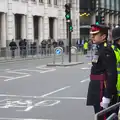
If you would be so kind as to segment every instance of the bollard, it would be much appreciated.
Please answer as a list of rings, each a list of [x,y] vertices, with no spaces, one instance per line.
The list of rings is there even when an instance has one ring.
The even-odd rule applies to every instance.
[[[64,61],[63,48],[61,47],[56,47],[55,49],[54,47],[54,51],[53,64],[57,63],[56,62],[56,55],[61,55],[61,61],[62,65]]]
[[[78,53],[77,47],[73,46],[72,45],[71,50],[74,49],[76,53],[76,62],[78,62],[78,56],[77,51]]]

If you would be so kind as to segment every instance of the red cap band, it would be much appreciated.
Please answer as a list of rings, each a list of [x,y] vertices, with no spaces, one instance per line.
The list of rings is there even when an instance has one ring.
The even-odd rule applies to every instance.
[[[91,29],[92,32],[99,31],[100,31],[100,28],[98,27],[92,26]]]

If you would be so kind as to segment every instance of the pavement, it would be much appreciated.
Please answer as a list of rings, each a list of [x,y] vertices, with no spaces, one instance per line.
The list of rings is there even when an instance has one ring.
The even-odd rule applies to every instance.
[[[93,109],[92,107],[87,107],[86,104],[86,97],[89,80],[90,65],[90,58],[82,55],[81,57],[79,54],[79,61],[84,62],[84,64],[79,65],[75,66],[59,67],[50,67],[46,66],[46,64],[52,62],[52,58],[44,59],[38,60],[40,59],[31,60],[8,62],[4,63],[0,63],[0,120],[89,120],[94,120],[94,116]],[[65,61],[67,61],[68,57],[65,57]],[[60,58],[55,61],[60,62]],[[76,58],[72,57],[72,61]]]

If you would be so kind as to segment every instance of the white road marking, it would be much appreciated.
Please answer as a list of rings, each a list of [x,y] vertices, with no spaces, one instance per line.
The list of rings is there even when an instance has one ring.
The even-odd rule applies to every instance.
[[[13,97],[20,98],[18,97],[25,98],[34,98],[38,99],[39,98],[43,98],[42,96],[30,96],[16,95],[12,95],[4,94],[0,94],[0,97]],[[45,97],[45,98],[52,99],[58,99],[71,100],[86,100],[86,98],[84,97]]]
[[[53,120],[51,119],[41,119],[29,118],[0,118],[0,119],[5,120]]]
[[[57,99],[70,100],[86,100],[86,98],[84,97],[47,97],[46,98],[53,99]]]
[[[41,101],[37,103],[34,105],[35,107],[40,106],[45,106],[50,107],[60,103],[60,100],[43,100],[45,101]],[[51,102],[49,101],[53,102],[49,104],[49,103],[46,102]]]
[[[56,69],[54,68],[49,68],[47,67],[46,69],[46,65],[42,65],[35,68],[38,68],[36,69],[45,70],[40,72],[40,73],[44,73],[56,71]]]
[[[21,72],[17,72],[20,70],[12,70],[14,71],[10,70],[12,71],[8,71],[6,72],[11,73],[23,75],[28,75],[28,73]]]
[[[0,78],[12,78],[14,77],[6,76],[0,76]]]
[[[56,71],[56,69],[52,69],[50,70],[42,71],[39,73],[44,73]]]
[[[91,68],[87,67],[84,67],[86,68],[80,68],[84,70],[89,70]]]
[[[39,72],[40,74],[41,70],[37,70],[25,69],[21,69],[21,71],[25,71],[32,72]],[[20,70],[19,69],[19,71],[20,71]]]
[[[83,80],[79,81],[82,83],[83,83],[87,81],[90,81],[90,78],[88,78]]]
[[[11,70],[5,72],[10,73],[21,75],[22,75],[24,76],[12,77],[8,77],[8,79],[3,80],[5,81],[9,81],[19,79],[31,76],[30,74],[22,72],[19,72],[15,70],[11,71],[13,70],[9,71]],[[6,76],[6,78],[7,78],[7,77]]]
[[[14,97],[18,98],[16,97],[27,98],[38,98],[38,96],[30,96],[18,95],[14,95],[4,94],[0,94],[0,97]],[[40,97],[40,96],[39,95],[39,97]]]
[[[70,88],[72,86],[68,86],[61,88],[57,90],[51,92],[43,95],[40,97],[46,97],[50,95],[54,94],[63,90]]]
[[[3,81],[9,81],[19,79],[31,76],[32,75],[23,75],[25,76],[20,76],[12,78],[6,79]]]
[[[41,65],[39,66],[35,67],[37,68],[43,68],[47,66],[45,65]]]

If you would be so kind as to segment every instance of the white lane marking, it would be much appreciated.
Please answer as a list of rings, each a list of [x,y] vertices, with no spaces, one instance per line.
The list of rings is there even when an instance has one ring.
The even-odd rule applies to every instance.
[[[84,70],[89,70],[91,68],[87,67],[83,67],[85,68],[80,68]]]
[[[86,100],[86,98],[84,97],[45,97],[48,99],[60,99],[63,100],[61,99],[66,100]],[[44,98],[41,96],[30,96],[16,95],[12,95],[4,94],[0,94],[0,97],[14,97],[18,98],[16,97],[20,98],[18,97],[25,98],[34,98],[38,99],[39,98]],[[1,101],[3,101],[2,99]],[[9,99],[8,98],[8,100],[9,100]]]
[[[14,77],[6,76],[0,76],[0,78],[12,78]]]
[[[40,72],[40,73],[44,73],[56,71],[56,69],[54,68],[49,68],[47,67],[46,69],[46,65],[42,65],[35,68],[38,68],[36,69],[45,70]]]
[[[68,86],[61,88],[57,90],[51,92],[43,95],[40,97],[47,97],[48,96],[56,93],[62,91],[71,87],[72,86]]]
[[[18,72],[18,70],[12,70],[14,71],[10,70],[12,71],[8,71],[6,72],[11,73],[23,75],[28,75],[28,73]]]
[[[83,83],[87,81],[90,81],[90,78],[88,78],[83,80],[79,81],[82,83]]]
[[[70,100],[86,100],[86,98],[84,97],[47,97],[46,98],[53,99],[57,99]]]
[[[18,95],[14,95],[4,94],[0,94],[0,97],[14,97],[18,98],[16,97],[27,98],[36,98],[41,96],[30,96]]]
[[[18,71],[23,71],[34,72],[40,72],[38,73],[42,72],[40,70],[36,70],[26,69],[22,69]]]
[[[45,101],[41,101],[37,103],[34,105],[35,107],[40,106],[45,106],[50,107],[56,105],[60,103],[60,100],[43,100]],[[50,103],[50,104],[46,102],[52,102],[54,103]]]
[[[51,119],[41,119],[29,118],[0,118],[0,119],[5,120],[53,120]]]
[[[5,81],[9,81],[19,79],[31,76],[32,75],[23,75],[25,76],[20,76],[8,79],[4,80]]]
[[[39,66],[35,67],[37,68],[43,68],[47,66],[45,65],[41,65]]]
[[[42,71],[39,73],[44,73],[56,71],[56,69],[53,69],[49,70]]]
[[[5,81],[9,81],[19,79],[31,76],[31,75],[27,73],[19,72],[15,70],[11,71],[13,70],[9,71],[6,71],[7,73],[11,73],[20,75],[24,75],[23,76],[13,77],[8,77],[8,79],[3,80]],[[7,78],[7,77],[6,76],[6,78]]]

